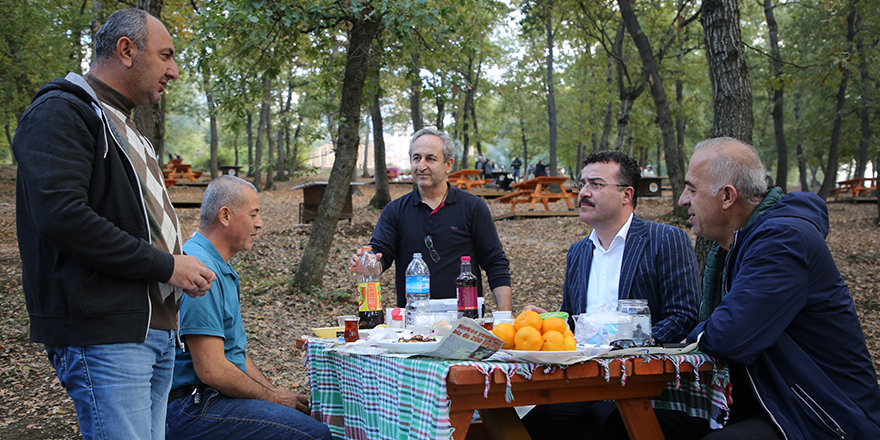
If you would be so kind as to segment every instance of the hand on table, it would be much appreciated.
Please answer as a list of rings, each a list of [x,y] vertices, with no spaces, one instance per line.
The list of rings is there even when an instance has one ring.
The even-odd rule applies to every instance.
[[[530,310],[540,314],[545,313],[548,311],[544,309],[537,306],[532,305],[528,305],[523,309],[526,310]]]

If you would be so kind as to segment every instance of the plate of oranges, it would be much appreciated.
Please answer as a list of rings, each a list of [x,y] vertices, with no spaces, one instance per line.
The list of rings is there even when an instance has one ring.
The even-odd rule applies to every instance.
[[[583,347],[579,347],[572,332],[564,319],[552,316],[544,318],[536,312],[527,309],[518,315],[512,324],[508,323],[500,323],[494,326],[492,332],[504,342],[501,350],[510,355],[512,359],[540,363],[562,363],[583,354]]]

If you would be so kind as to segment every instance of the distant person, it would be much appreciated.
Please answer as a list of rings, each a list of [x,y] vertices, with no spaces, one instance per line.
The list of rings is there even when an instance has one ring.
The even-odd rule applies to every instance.
[[[219,276],[206,297],[183,299],[180,312],[180,336],[185,342],[186,350],[177,350],[172,391],[168,397],[167,436],[169,440],[216,438],[245,439],[331,439],[327,426],[309,416],[309,398],[274,385],[262,374],[247,352],[247,338],[241,313],[239,276],[228,261],[238,253],[249,250],[262,226],[257,191],[251,183],[234,176],[221,175],[210,182],[204,193],[199,230],[183,247],[187,254],[200,259]]]
[[[394,262],[398,307],[405,307],[405,271],[415,253],[421,253],[430,270],[430,290],[432,299],[456,298],[455,279],[460,273],[460,256],[470,256],[477,282],[478,295],[482,296],[482,274],[480,269],[484,270],[497,305],[497,311],[511,311],[511,287],[509,263],[498,236],[492,216],[485,202],[473,195],[448,184],[447,176],[454,164],[454,142],[446,133],[432,128],[423,128],[414,134],[410,144],[409,154],[417,189],[389,203],[383,210],[373,233],[370,245],[386,271]],[[351,258],[349,271],[359,271],[360,249]]]
[[[666,344],[683,340],[697,322],[700,297],[700,276],[693,248],[686,232],[680,228],[641,219],[634,214],[638,196],[639,169],[636,161],[622,152],[612,150],[591,153],[583,160],[584,167],[574,189],[578,190],[580,219],[592,228],[590,235],[572,245],[568,251],[561,310],[572,316],[593,312],[606,302],[615,309],[620,299],[646,299],[651,313],[652,325],[651,336]],[[532,439],[579,439],[589,432],[589,438],[601,438],[606,419],[617,408],[613,401],[600,402],[581,402],[536,406],[522,419]],[[530,305],[525,308],[544,314],[544,309]]]
[[[480,170],[480,174],[479,175],[480,179],[484,179],[484,162],[482,156],[478,156],[474,169]]]
[[[642,177],[656,177],[656,173],[653,169],[651,164],[647,164],[645,168],[642,172]]]
[[[538,164],[535,166],[534,175],[536,177],[540,177],[547,176],[547,172],[546,171],[547,165],[545,165],[543,160],[539,160]]]
[[[527,180],[533,177],[534,177],[535,168],[535,164],[531,163],[528,167],[526,172],[525,179]]]
[[[485,180],[490,181],[494,181],[494,177],[495,167],[494,161],[490,161],[487,159],[484,163],[484,170]]]
[[[517,153],[514,160],[511,163],[511,167],[513,168],[512,177],[514,183],[518,182],[520,175],[520,169],[522,165],[522,161]]]
[[[730,418],[723,428],[714,432],[704,425],[702,432],[681,433],[663,430],[666,438],[748,439],[880,439],[880,390],[853,301],[825,241],[830,228],[825,200],[809,192],[785,193],[777,186],[768,191],[765,182],[765,171],[755,148],[731,137],[705,140],[694,147],[679,204],[687,208],[693,233],[714,242],[705,269],[700,323],[688,334],[687,342],[698,342],[701,351],[728,363],[733,391]],[[662,427],[673,413],[660,410],[657,415]],[[616,431],[622,439],[626,431],[620,422]]]
[[[168,82],[179,77],[171,35],[160,21],[139,9],[123,9],[112,13],[94,36],[94,60],[85,78],[73,73],[42,86],[19,122],[12,147],[18,164],[16,218],[22,265],[22,280],[30,321],[30,341],[45,344],[49,360],[60,382],[74,402],[82,438],[163,439],[167,398],[171,385],[180,297],[183,291],[192,296],[204,295],[216,277],[198,259],[181,254],[181,234],[177,216],[169,199],[155,151],[130,118],[134,107],[158,102]]]

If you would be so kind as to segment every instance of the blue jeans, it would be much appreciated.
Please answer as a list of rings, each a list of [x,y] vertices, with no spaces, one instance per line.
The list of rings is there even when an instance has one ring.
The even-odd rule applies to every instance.
[[[517,182],[520,176],[520,170],[518,169],[514,169],[512,176],[512,180],[515,182]]]
[[[61,384],[73,399],[83,439],[162,440],[165,434],[164,423],[167,406],[167,397],[171,386],[175,353],[175,331],[149,329],[145,343],[128,343],[82,346],[46,346],[48,358],[55,370]]]
[[[217,439],[221,438],[238,439],[260,439],[331,440],[331,435],[327,426],[315,419],[294,409],[276,403],[258,400],[230,398],[222,395],[213,388],[208,388],[203,391],[174,401],[168,404],[166,427],[166,435],[169,440],[187,439]]]

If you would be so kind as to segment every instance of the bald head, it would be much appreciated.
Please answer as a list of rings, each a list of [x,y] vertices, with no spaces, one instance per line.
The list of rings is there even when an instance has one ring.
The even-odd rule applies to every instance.
[[[708,174],[710,192],[715,193],[726,185],[732,185],[737,191],[739,198],[748,204],[757,205],[762,201],[767,191],[767,187],[765,179],[765,169],[754,147],[734,138],[726,137],[719,137],[706,140],[699,143],[694,147],[692,161],[705,160],[708,167]]]

